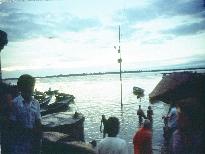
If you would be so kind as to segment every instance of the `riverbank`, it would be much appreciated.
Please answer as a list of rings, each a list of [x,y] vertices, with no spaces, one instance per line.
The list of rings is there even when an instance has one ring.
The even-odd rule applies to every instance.
[[[145,70],[129,71],[123,71],[121,72],[122,74],[131,73],[139,73],[152,72],[150,73],[158,72],[168,72],[185,71],[192,71],[201,70],[205,70],[205,67],[195,68],[196,67],[192,67],[188,68],[184,68],[168,69],[161,69]],[[96,72],[92,73],[87,73],[71,74],[61,74],[57,75],[45,76],[37,76],[34,78],[40,78],[38,79],[45,78],[51,78],[66,77],[81,76],[98,75],[104,75],[109,74],[111,75],[120,74],[120,72]],[[6,79],[2,79],[6,81],[7,80],[17,80],[17,78],[4,78]],[[165,73],[161,73],[163,74]]]

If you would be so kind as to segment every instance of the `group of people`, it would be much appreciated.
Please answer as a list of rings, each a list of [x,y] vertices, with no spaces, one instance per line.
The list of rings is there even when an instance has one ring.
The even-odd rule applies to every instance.
[[[117,137],[118,133],[119,133],[120,125],[119,119],[115,117],[110,117],[107,119],[106,120],[105,115],[102,115],[102,118],[100,128],[101,133],[102,131],[103,133],[103,138],[99,143],[97,146],[97,153],[100,154],[128,154],[128,148],[125,140],[122,139]],[[143,124],[141,128],[137,131],[133,138],[134,152],[134,154],[152,154],[152,139],[151,124],[150,120],[146,119],[145,119]],[[104,123],[104,127],[103,132],[102,130],[102,126]],[[108,135],[106,138],[106,134]]]
[[[203,131],[203,126],[197,121],[202,121],[198,118],[202,116],[197,112],[198,110],[199,109],[195,110],[193,106],[193,108],[187,107],[185,106],[181,107],[174,103],[171,103],[169,111],[167,115],[163,117],[165,125],[164,130],[165,143],[168,148],[168,152],[175,154],[199,154],[203,153],[203,135],[202,137]],[[188,102],[195,102],[199,101],[199,100],[191,98],[192,99],[189,98],[183,101]]]
[[[141,125],[143,121],[143,117],[144,119],[148,119],[152,124],[153,120],[153,116],[152,118],[153,114],[153,111],[151,107],[152,106],[148,106],[147,115],[147,117],[144,112],[141,108],[141,105],[139,105],[139,107],[137,111],[137,113],[139,120],[139,124]]]
[[[118,138],[117,135],[119,131],[120,122],[119,122],[118,118],[114,117],[109,117],[111,118],[106,119],[105,115],[102,115],[102,117],[100,127],[100,132],[103,133],[103,138],[97,146],[96,148],[98,154],[109,154],[107,153],[114,154],[128,154],[128,149],[125,140]],[[145,119],[139,130],[134,134],[133,139],[134,150],[134,154],[152,154],[152,133],[151,129],[152,123],[152,119],[153,111],[149,105],[147,112],[147,116],[146,117],[140,105],[139,104],[139,108],[137,112],[137,113],[142,124],[142,117],[145,118]],[[103,125],[105,127],[102,129]]]

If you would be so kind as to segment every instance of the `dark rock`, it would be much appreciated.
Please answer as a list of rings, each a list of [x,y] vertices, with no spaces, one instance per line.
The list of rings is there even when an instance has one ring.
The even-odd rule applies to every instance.
[[[64,133],[54,132],[44,132],[43,136],[42,147],[42,154],[95,154],[95,151],[90,144],[84,143],[86,142],[75,141],[69,142],[71,141],[65,140],[69,138],[69,135],[63,134]]]
[[[84,116],[80,113],[78,113],[78,117],[73,117],[74,114],[69,112],[59,112],[61,113],[56,113],[47,115],[42,117],[42,121],[43,129],[44,132],[48,131],[64,133],[67,134],[72,138],[77,141],[84,141],[84,120],[85,120]]]

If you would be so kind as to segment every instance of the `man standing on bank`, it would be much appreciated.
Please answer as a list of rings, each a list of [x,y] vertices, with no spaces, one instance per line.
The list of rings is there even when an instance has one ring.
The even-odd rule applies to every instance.
[[[34,89],[35,83],[35,77],[34,79],[31,75],[25,74],[19,77],[17,84],[20,95],[16,97],[13,101],[13,110],[10,118],[12,122],[14,134],[14,139],[13,143],[11,147],[12,154],[36,154],[40,153],[40,142],[42,133],[41,130],[41,123],[40,106],[37,100],[36,100],[32,97]]]

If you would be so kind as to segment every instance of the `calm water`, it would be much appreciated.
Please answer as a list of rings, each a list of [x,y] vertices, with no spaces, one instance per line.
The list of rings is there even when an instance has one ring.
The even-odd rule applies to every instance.
[[[52,90],[57,89],[61,92],[69,93],[75,95],[76,110],[77,110],[85,115],[85,121],[84,125],[85,135],[85,140],[90,141],[94,139],[98,141],[102,140],[102,133],[100,133],[100,127],[101,115],[104,114],[108,117],[110,116],[114,116],[118,117],[121,123],[119,136],[127,141],[130,154],[134,153],[133,152],[132,138],[134,134],[139,127],[138,120],[136,113],[139,104],[141,105],[143,110],[146,112],[149,105],[151,105],[153,109],[154,113],[153,120],[154,118],[153,127],[153,143],[154,153],[159,153],[161,144],[163,140],[162,133],[163,122],[161,118],[167,111],[167,105],[161,102],[154,104],[150,104],[148,99],[148,95],[153,89],[161,79],[162,75],[158,73],[138,73],[134,74],[122,74],[123,84],[123,108],[121,111],[120,100],[120,88],[119,75],[107,75],[85,76],[80,76],[60,78],[38,79],[36,85],[37,90],[42,91],[47,91],[50,86]],[[133,86],[137,86],[145,89],[145,96],[140,101],[132,92]]]

